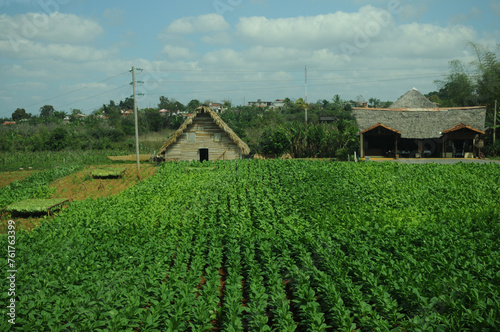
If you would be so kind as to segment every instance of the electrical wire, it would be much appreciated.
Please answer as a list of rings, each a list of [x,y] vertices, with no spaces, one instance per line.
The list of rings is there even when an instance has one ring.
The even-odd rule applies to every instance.
[[[43,104],[47,102],[48,101],[56,99],[76,92],[89,88],[98,84],[115,78],[128,73],[128,70],[127,72],[123,72],[108,78],[90,84],[84,87],[78,88],[62,94],[57,96],[52,97],[23,107],[21,108],[26,108],[39,104]]]
[[[437,75],[429,75],[413,76],[409,77],[405,75],[400,75],[402,76],[396,78],[392,78],[388,77],[384,79],[380,77],[375,80],[368,80],[365,78],[358,78],[363,80],[361,81],[355,81],[351,79],[339,78],[343,81],[339,82],[318,84],[309,84],[309,87],[322,86],[331,86],[341,84],[351,84],[368,83],[372,83],[392,81],[396,81],[409,79],[422,78],[435,78]],[[279,86],[272,86],[249,88],[223,89],[205,90],[196,90],[176,91],[171,92],[173,93],[181,94],[190,93],[199,93],[230,92],[247,91],[270,90],[277,90],[297,88],[302,88],[303,84],[299,85]],[[165,93],[148,93],[148,95],[162,95]],[[212,82],[203,82],[206,83],[214,83]],[[259,81],[262,82],[268,82],[266,81]]]
[[[106,94],[110,92],[118,90],[129,85],[130,84],[126,84],[103,92],[98,94],[87,97],[67,104],[58,106],[57,108],[63,108],[70,105],[83,101],[96,97],[102,95]]]
[[[386,75],[389,69],[375,68],[340,69],[336,68],[324,69],[308,69],[308,72],[315,72],[319,73],[332,72],[345,72],[349,71],[360,72],[365,72],[384,71],[384,75],[377,76],[353,77],[318,78],[310,77],[307,81],[314,82],[327,82],[329,83],[309,84],[310,87],[321,86],[331,86],[341,84],[349,84],[372,83],[411,79],[434,78],[442,77],[443,73],[431,73],[411,75],[407,74],[395,75]],[[287,82],[292,83],[303,79],[301,78],[291,78],[289,79],[278,79],[270,80],[266,79],[256,80],[226,80],[182,81],[154,82],[155,85],[204,84],[212,84],[216,83],[225,84],[233,84],[237,83],[242,84],[254,83],[258,84],[278,82]],[[230,92],[249,91],[294,89],[303,87],[303,84],[298,85],[289,85],[257,87],[246,87],[226,89],[193,90],[179,91],[170,92],[176,94],[197,93],[213,93],[217,92],[221,93]],[[229,73],[235,74],[238,73],[251,73],[255,74],[267,72],[278,73],[284,73],[303,72],[301,71],[266,71],[244,70],[233,71],[229,70],[212,70],[180,70],[168,71],[169,73],[174,72],[184,73],[185,72],[209,74],[214,73],[222,74]],[[92,83],[84,87],[72,90],[60,95],[56,96],[25,106],[25,108],[69,95],[73,93],[78,92],[96,85],[116,78],[129,73],[129,71],[125,71],[108,78]],[[123,88],[130,84],[125,84],[115,88],[61,105],[55,108],[60,109],[74,104],[101,96]],[[148,95],[164,95],[166,92],[148,92]],[[418,70],[427,69],[436,69],[442,67],[428,67],[424,68],[418,68]],[[404,70],[402,69],[392,68],[389,70]],[[160,70],[151,70],[158,72],[165,72]],[[408,70],[408,68],[403,69]]]

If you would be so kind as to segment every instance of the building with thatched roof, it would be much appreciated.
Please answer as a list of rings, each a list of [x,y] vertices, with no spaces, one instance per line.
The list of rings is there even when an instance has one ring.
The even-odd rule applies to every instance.
[[[200,106],[192,113],[180,127],[163,145],[157,155],[165,160],[184,160],[188,161],[197,160],[230,160],[239,159],[250,153],[250,149],[246,143],[238,137],[216,112],[209,107],[205,106]]]
[[[474,157],[474,146],[480,135],[484,135],[486,106],[468,107],[439,108],[414,88],[402,96],[388,108],[353,108],[353,114],[358,124],[360,140],[360,157]]]

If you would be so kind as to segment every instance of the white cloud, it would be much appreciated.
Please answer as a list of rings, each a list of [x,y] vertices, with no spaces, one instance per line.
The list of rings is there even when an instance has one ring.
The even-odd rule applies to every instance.
[[[185,60],[192,59],[194,56],[189,49],[189,48],[171,45],[165,45],[162,51],[165,55],[166,54],[169,59],[175,60],[179,60],[183,59]]]
[[[382,27],[388,27],[393,25],[393,16],[389,11],[378,9],[372,6],[364,6],[356,13],[352,13],[338,12],[329,14],[306,17],[302,16],[290,18],[268,19],[264,17],[251,17],[241,18],[236,27],[236,33],[242,40],[251,45],[253,44],[269,46],[284,46],[294,48],[313,47],[317,48],[334,47],[339,43],[348,39],[352,39],[356,32],[356,28],[364,28],[369,22]]]
[[[467,41],[472,40],[476,40],[476,33],[474,29],[470,27],[457,25],[448,27],[441,27],[429,24],[424,24],[413,23],[401,26],[394,33],[392,47],[386,51],[391,52],[396,56],[417,58],[421,57],[426,58],[441,58],[452,59],[457,57],[457,53],[465,47]],[[404,47],[398,47],[398,45],[404,45]]]
[[[206,44],[213,45],[227,45],[231,43],[232,39],[230,35],[226,32],[219,32],[201,37],[201,41]]]
[[[198,33],[220,32],[226,30],[230,27],[228,23],[224,18],[224,17],[218,14],[213,13],[209,14],[197,16],[191,16],[178,19],[174,21],[160,34],[160,38],[167,38],[172,35],[178,35]]]
[[[62,59],[73,62],[86,61],[94,61],[109,58],[118,52],[115,50],[100,50],[87,46],[83,46],[67,44],[60,44],[50,43],[46,45],[28,40],[24,40],[23,42],[18,44],[15,49],[9,41],[0,41],[0,55],[7,58],[27,59],[38,58],[51,58]]]
[[[0,15],[0,31],[4,32],[0,35],[0,40],[11,40],[13,39],[17,41],[32,40],[48,42],[65,43],[77,44],[80,43],[87,43],[94,40],[103,34],[103,29],[99,24],[92,20],[82,18],[72,14],[64,14],[56,12],[49,15],[37,13],[30,13],[13,16],[9,16],[5,14]]]

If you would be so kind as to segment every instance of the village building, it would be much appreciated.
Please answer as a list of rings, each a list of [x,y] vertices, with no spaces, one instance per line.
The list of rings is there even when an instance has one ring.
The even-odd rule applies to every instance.
[[[158,153],[158,157],[166,161],[176,160],[189,161],[197,160],[201,161],[210,160],[233,160],[242,158],[250,153],[250,149],[247,144],[236,135],[214,110],[207,106],[200,106],[193,112],[173,135],[163,144]]]
[[[131,109],[125,110],[127,109],[122,109],[121,111],[121,115],[122,117],[127,116],[131,114],[133,114],[133,110]]]
[[[208,106],[214,111],[219,114],[223,112],[224,110],[223,105],[222,105],[219,103],[209,103],[209,105]]]
[[[441,108],[430,101],[416,89],[414,88],[401,97],[388,108],[353,108],[352,113],[358,125],[360,142],[360,157],[418,158],[427,157],[440,158],[474,158],[477,154],[475,147],[484,133],[486,110],[485,106]]]
[[[271,108],[281,108],[285,106],[285,100],[283,99],[277,99],[273,102],[269,101],[263,101],[260,99],[256,100],[258,101],[254,101],[248,102],[248,106],[252,107]]]
[[[261,108],[269,107],[273,105],[273,102],[267,101],[263,101],[260,99],[256,100],[258,101],[252,101],[248,102],[248,106],[253,107],[263,107]]]

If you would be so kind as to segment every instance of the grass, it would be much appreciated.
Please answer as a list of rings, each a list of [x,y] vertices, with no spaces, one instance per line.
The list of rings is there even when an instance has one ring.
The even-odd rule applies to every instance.
[[[34,170],[40,170],[53,168],[65,165],[93,165],[112,164],[113,162],[107,157],[110,156],[129,154],[129,151],[119,150],[70,150],[66,151],[59,151],[13,152],[0,152],[0,172],[20,170],[22,168],[26,170],[31,167]]]
[[[139,138],[139,142],[143,149],[147,149],[150,153],[157,152],[161,147],[167,140],[175,131],[171,129],[166,129],[159,132],[153,132],[143,135]]]

